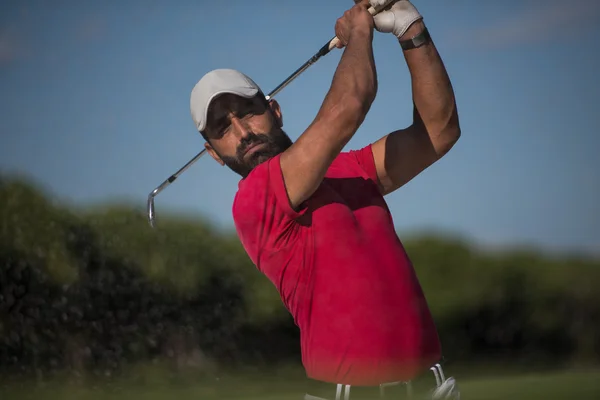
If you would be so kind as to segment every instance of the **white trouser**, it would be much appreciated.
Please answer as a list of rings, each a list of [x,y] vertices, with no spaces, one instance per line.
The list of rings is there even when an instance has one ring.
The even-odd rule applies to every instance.
[[[436,383],[436,387],[431,394],[431,398],[435,400],[442,399],[460,399],[460,394],[455,380],[452,376],[446,379],[441,364],[436,364],[429,369],[434,375]],[[407,394],[407,398],[411,399],[413,394],[412,389],[412,385],[410,381],[406,382],[393,382],[381,384],[379,386],[379,398],[381,399],[385,398],[386,389],[393,386],[404,385],[406,386]],[[336,387],[335,400],[351,400],[351,385],[337,384]],[[330,400],[319,397],[306,394],[303,400]]]

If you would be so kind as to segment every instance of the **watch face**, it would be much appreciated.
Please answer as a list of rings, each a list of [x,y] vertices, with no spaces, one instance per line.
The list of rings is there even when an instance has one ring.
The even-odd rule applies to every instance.
[[[417,48],[428,42],[429,38],[430,38],[429,33],[427,29],[426,29],[412,39],[408,39],[402,42],[401,43],[403,49],[406,50]]]

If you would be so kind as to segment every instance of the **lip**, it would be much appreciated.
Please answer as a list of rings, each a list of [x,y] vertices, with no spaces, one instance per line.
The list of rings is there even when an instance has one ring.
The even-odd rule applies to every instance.
[[[245,156],[253,153],[261,148],[266,144],[262,143],[256,143],[258,144],[254,144],[247,148],[244,154]]]

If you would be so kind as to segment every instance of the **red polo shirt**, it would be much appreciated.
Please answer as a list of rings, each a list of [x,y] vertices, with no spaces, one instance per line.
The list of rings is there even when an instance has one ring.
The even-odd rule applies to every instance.
[[[258,166],[241,182],[233,204],[233,217],[241,242],[254,264],[276,287],[285,306],[292,315],[300,331],[302,358],[308,377],[326,382],[356,385],[375,385],[380,383],[410,380],[439,359],[441,351],[436,329],[413,267],[395,231],[391,213],[377,187],[377,178],[371,146],[359,150],[341,153],[331,165],[322,184],[299,212],[293,211],[288,202],[278,156]]]

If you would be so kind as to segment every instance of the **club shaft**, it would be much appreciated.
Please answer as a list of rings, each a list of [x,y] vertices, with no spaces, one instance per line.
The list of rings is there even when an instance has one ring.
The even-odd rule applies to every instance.
[[[266,99],[269,100],[277,94],[312,65],[318,61],[322,57],[328,54],[337,44],[339,40],[336,35],[322,47],[307,61],[266,96]],[[154,197],[157,195],[173,182],[185,171],[200,158],[205,154],[206,149],[203,149],[180,169],[157,187],[149,194],[147,207],[148,211],[148,218],[151,226],[154,227],[155,212],[154,211]],[[368,10],[371,15],[375,15],[384,8],[398,0],[389,0],[379,8],[370,7]]]
[[[331,48],[331,44],[337,38],[335,37],[329,41],[314,55],[299,68],[287,78],[279,85],[266,96],[266,99],[269,100],[272,98],[288,85],[296,78],[312,65],[318,61],[322,57],[330,52]]]

